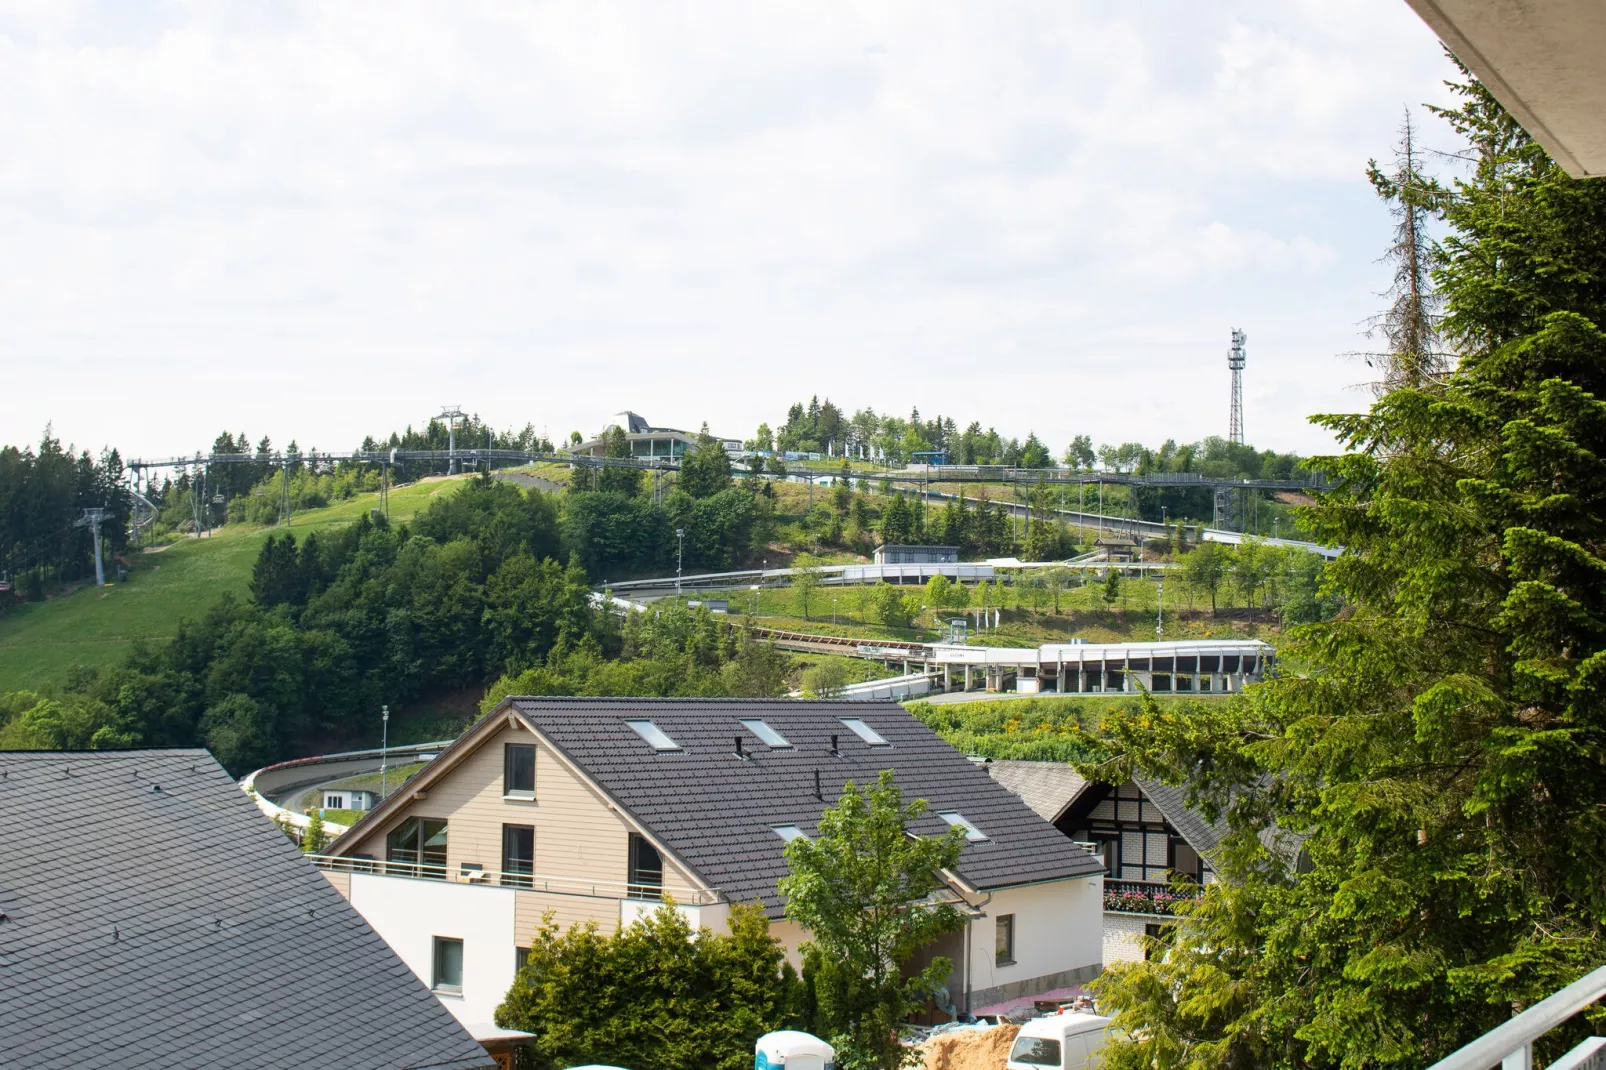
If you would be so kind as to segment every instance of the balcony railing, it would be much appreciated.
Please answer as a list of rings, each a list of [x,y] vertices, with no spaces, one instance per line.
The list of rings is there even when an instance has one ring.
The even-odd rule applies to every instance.
[[[1606,995],[1606,967],[1601,967],[1522,1012],[1511,1019],[1433,1065],[1429,1070],[1485,1070],[1498,1064],[1506,1070],[1533,1070],[1533,1042]],[[1592,1070],[1606,1064],[1606,1038],[1592,1037],[1583,1041],[1551,1066],[1549,1070]]]
[[[489,870],[472,863],[458,863],[454,867],[407,861],[387,861],[340,856],[308,855],[309,859],[321,869],[336,872],[428,879],[475,886],[512,888],[520,890],[615,899],[652,900],[671,898],[679,905],[702,906],[719,902],[721,897],[716,890],[653,886],[650,895],[646,886],[627,882],[554,876],[524,871]]]
[[[1175,903],[1196,900],[1202,891],[1196,887],[1190,890],[1179,890],[1168,884],[1157,882],[1117,880],[1107,879],[1104,883],[1104,910],[1112,912],[1163,915],[1171,915]]]

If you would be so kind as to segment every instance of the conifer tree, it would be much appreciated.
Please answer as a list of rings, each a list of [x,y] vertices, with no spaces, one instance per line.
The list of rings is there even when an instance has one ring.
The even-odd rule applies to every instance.
[[[1146,962],[1111,968],[1099,988],[1130,1040],[1105,1050],[1110,1070],[1152,1066],[1417,1067],[1429,1064],[1606,960],[1606,887],[1599,878],[1606,822],[1606,439],[1606,185],[1568,178],[1477,83],[1469,79],[1448,119],[1471,145],[1472,173],[1449,188],[1438,206],[1451,230],[1436,258],[1445,329],[1461,360],[1440,382],[1425,374],[1380,398],[1367,414],[1321,417],[1349,451],[1319,463],[1339,484],[1302,518],[1317,539],[1346,546],[1327,579],[1352,605],[1348,616],[1296,630],[1281,673],[1241,697],[1188,710],[1109,711],[1103,724],[1105,753],[1084,771],[1117,782],[1135,770],[1188,788],[1194,804],[1232,829],[1213,861],[1219,877]],[[1541,1066],[1577,1041],[1586,1026],[1577,1021],[1547,1037],[1535,1057]]]

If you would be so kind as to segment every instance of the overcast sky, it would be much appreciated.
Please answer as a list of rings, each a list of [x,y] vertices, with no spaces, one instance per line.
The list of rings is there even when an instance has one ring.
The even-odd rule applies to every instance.
[[[332,450],[429,417],[454,403],[499,425],[593,432],[626,407],[656,423],[743,436],[814,392],[852,409],[949,414],[1020,436],[1033,429],[1058,452],[1079,432],[1100,441],[1191,439],[1227,432],[1229,330],[1247,330],[1246,427],[1254,444],[1309,453],[1330,445],[1306,415],[1362,407],[1359,322],[1378,308],[1389,219],[1363,178],[1367,157],[1387,154],[1405,106],[1444,100],[1448,66],[1434,37],[1401,0],[1186,2],[636,3],[242,2],[201,4],[0,0],[0,442],[36,441],[48,420],[63,440],[145,456],[204,449],[221,428]],[[1449,145],[1445,128],[1428,119],[1429,145]]]

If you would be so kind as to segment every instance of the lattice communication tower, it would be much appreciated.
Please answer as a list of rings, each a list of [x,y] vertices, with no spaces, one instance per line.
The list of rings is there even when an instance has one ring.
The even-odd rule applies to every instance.
[[[1246,361],[1245,343],[1246,335],[1242,329],[1234,328],[1231,335],[1232,343],[1228,360],[1231,376],[1231,401],[1229,441],[1240,444],[1244,444],[1242,389],[1242,376]]]

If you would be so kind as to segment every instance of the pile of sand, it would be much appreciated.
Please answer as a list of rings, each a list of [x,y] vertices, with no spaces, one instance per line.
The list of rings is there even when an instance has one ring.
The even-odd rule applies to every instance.
[[[961,1030],[940,1035],[925,1042],[920,1048],[924,1058],[924,1070],[1004,1070],[1011,1047],[1020,1027],[1012,1024],[1001,1024],[993,1028],[982,1030]]]

